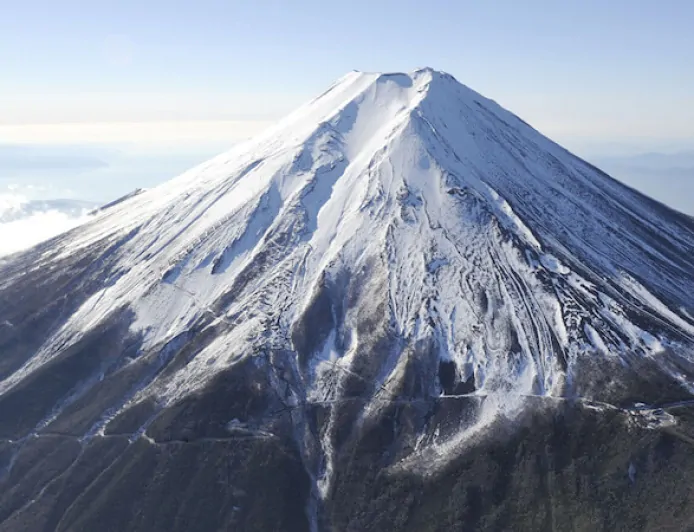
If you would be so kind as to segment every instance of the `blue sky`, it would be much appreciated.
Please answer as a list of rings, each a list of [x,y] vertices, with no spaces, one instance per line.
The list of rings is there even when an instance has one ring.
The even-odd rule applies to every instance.
[[[1,114],[3,123],[47,123],[71,121],[273,120],[350,70],[410,70],[423,64],[451,72],[462,81],[559,136],[594,137],[694,138],[694,2],[684,0],[648,1],[466,1],[358,0],[344,3],[308,0],[198,1],[125,0],[113,1],[30,1],[5,3],[0,21],[0,68],[3,73]]]
[[[136,0],[29,0],[3,3],[0,19],[0,144],[68,145],[97,144],[170,146],[177,144],[218,147],[252,134],[316,94],[348,70],[408,70],[427,65],[450,72],[463,82],[515,112],[546,134],[580,152],[613,154],[618,149],[677,151],[694,145],[694,2],[686,0],[539,1],[355,0],[348,2],[305,0],[188,1]]]

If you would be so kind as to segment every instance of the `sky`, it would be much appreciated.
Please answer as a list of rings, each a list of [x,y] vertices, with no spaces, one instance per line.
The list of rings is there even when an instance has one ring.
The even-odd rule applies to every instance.
[[[592,140],[654,139],[663,141],[694,138],[694,3],[688,0],[624,0],[567,2],[545,1],[355,0],[348,2],[268,0],[166,0],[75,1],[29,0],[21,2],[4,1],[0,21],[0,69],[2,76],[0,107],[1,140],[25,142],[31,134],[44,141],[95,141],[89,127],[66,136],[61,123],[112,124],[114,134],[100,133],[108,140],[129,136],[122,123],[161,122],[193,122],[259,122],[275,120],[351,69],[384,71],[411,70],[422,65],[444,70],[555,136]],[[201,137],[239,136],[231,127],[228,134],[210,127]],[[171,127],[162,129],[162,137],[176,136]],[[150,134],[132,129],[138,141]]]
[[[19,2],[0,0],[0,193],[11,188],[26,195],[63,196],[106,201],[133,188],[158,183],[256,133],[323,90],[347,71],[410,71],[422,65],[448,71],[460,81],[505,106],[550,137],[591,160],[653,152],[694,151],[694,2],[687,0],[587,0],[564,2],[553,0],[426,0],[360,0],[327,2],[315,0],[88,0],[26,0]]]

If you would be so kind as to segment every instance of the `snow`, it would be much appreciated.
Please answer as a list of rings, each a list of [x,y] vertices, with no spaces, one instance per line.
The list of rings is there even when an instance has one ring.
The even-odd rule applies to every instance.
[[[690,335],[694,335],[694,325],[687,320],[693,319],[685,311],[681,310],[682,316],[678,315],[634,278],[626,274],[621,274],[620,279],[622,286],[641,301],[645,305],[655,311],[668,321],[685,331]]]
[[[664,350],[663,344],[659,338],[641,328],[627,318],[622,307],[612,298],[601,292],[599,296],[604,306],[601,311],[602,316],[621,332],[627,335],[631,340],[631,345],[640,347],[647,354],[653,355],[660,353]]]
[[[632,461],[631,463],[630,461],[628,469],[628,474],[630,481],[633,485],[636,479],[636,468]]]
[[[593,346],[602,354],[606,355],[610,354],[610,350],[594,327],[588,323],[584,324],[584,331],[587,337]]]
[[[540,262],[545,268],[551,272],[562,275],[568,275],[571,271],[565,266],[554,256],[550,254],[544,254],[540,256]]]
[[[128,404],[152,396],[163,406],[197,391],[219,372],[272,346],[289,347],[292,328],[306,311],[317,288],[328,281],[349,305],[334,311],[343,320],[312,357],[300,396],[313,401],[340,400],[343,376],[354,373],[355,359],[373,351],[374,334],[357,334],[357,325],[368,317],[398,340],[379,364],[375,396],[364,412],[374,412],[386,392],[405,380],[412,345],[431,342],[441,359],[454,362],[461,376],[475,375],[476,393],[488,398],[476,431],[490,426],[496,417],[519,411],[527,395],[561,396],[568,377],[562,363],[583,355],[602,356],[635,349],[647,356],[663,355],[665,345],[691,360],[694,326],[683,308],[690,306],[694,285],[686,250],[694,251],[694,233],[662,216],[652,204],[559,147],[509,112],[443,73],[425,69],[409,73],[386,74],[353,72],[264,133],[158,187],[135,194],[111,205],[64,239],[51,260],[58,260],[89,246],[112,247],[112,277],[17,371],[0,383],[0,393],[12,387],[112,315],[117,307],[129,307],[136,315],[131,331],[143,337],[143,351],[160,347],[208,317],[220,333],[178,371],[164,372],[137,392]],[[328,493],[331,466],[328,460],[321,486]],[[440,442],[441,453],[453,452],[457,444]],[[637,327],[633,315],[650,317]],[[658,330],[649,330],[657,315]]]

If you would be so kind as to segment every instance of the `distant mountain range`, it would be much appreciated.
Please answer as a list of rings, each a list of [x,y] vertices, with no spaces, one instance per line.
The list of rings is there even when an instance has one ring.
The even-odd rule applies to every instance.
[[[613,157],[599,157],[593,159],[595,163],[608,172],[622,181],[667,204],[690,215],[694,215],[694,151],[684,151],[676,153],[649,153],[631,156]]]
[[[672,153],[645,153],[636,155],[615,157],[603,157],[598,159],[603,163],[622,165],[627,167],[648,169],[651,170],[676,169],[685,169],[689,171],[694,170],[694,151],[683,151]]]

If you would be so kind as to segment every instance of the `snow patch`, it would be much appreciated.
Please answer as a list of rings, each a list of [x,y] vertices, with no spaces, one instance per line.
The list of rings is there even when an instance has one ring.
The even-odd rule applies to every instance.
[[[610,355],[610,350],[602,338],[593,326],[588,323],[584,323],[584,332],[586,336],[592,345],[601,353],[606,355]]]
[[[563,265],[559,259],[554,256],[550,254],[541,254],[540,257],[540,262],[545,268],[551,272],[562,275],[567,275],[570,273],[570,269]]]

